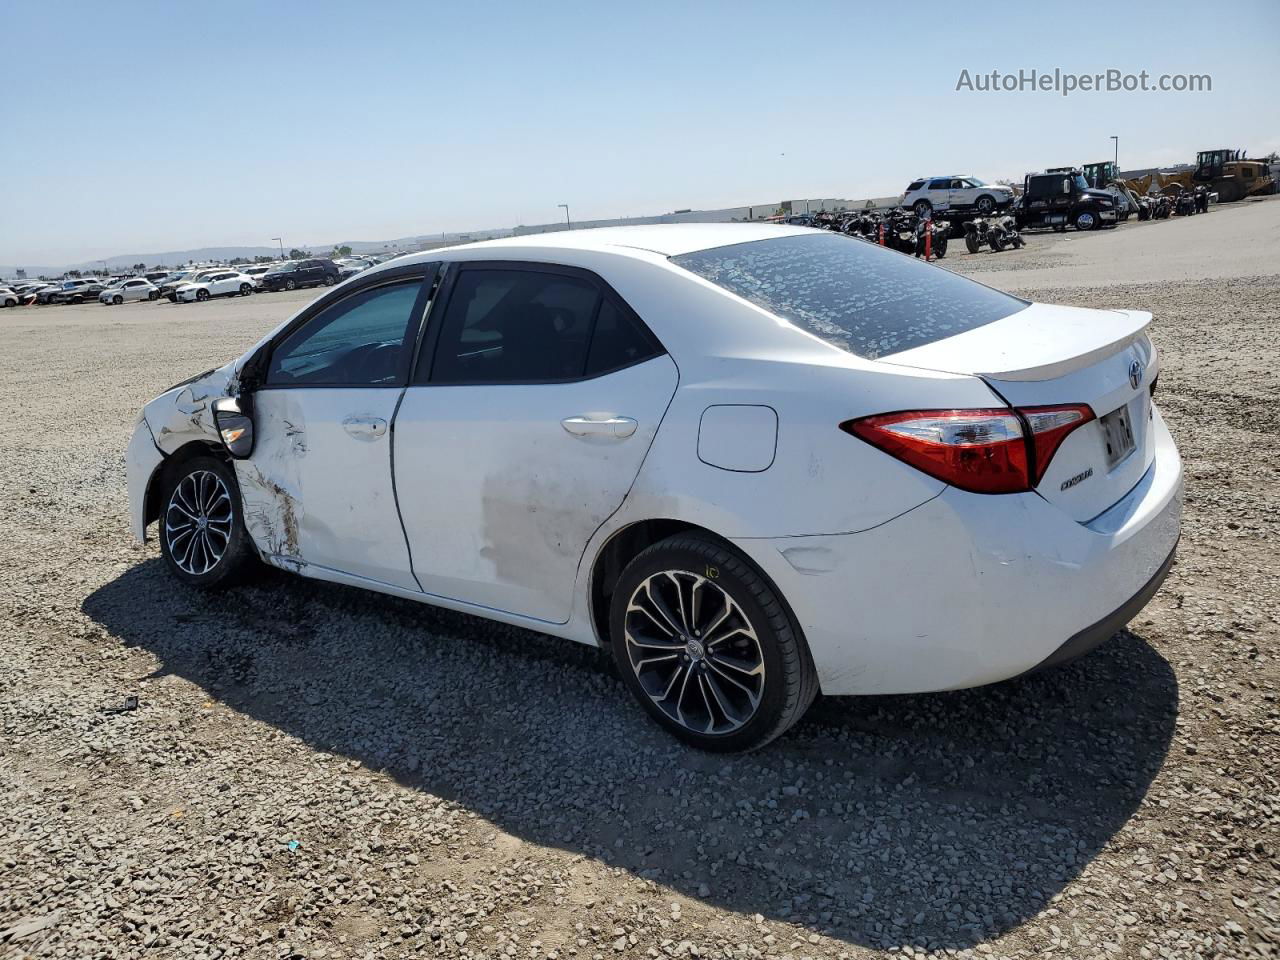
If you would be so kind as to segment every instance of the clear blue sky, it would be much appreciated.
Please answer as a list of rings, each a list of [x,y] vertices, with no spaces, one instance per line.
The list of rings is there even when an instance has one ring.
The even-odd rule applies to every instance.
[[[632,4],[589,2],[283,2],[202,4],[9,0],[3,5],[0,147],[0,264],[59,264],[118,254],[226,245],[366,240],[554,220],[568,202],[576,220],[810,197],[860,197],[900,192],[913,175],[960,172],[991,178],[1109,157],[1118,133],[1122,167],[1192,160],[1197,149],[1242,145],[1257,154],[1280,147],[1280,1],[1246,0],[1217,4],[1163,2],[1146,14],[1127,3],[903,3],[653,0]],[[1079,73],[1107,70],[1212,74],[1212,93],[956,93],[959,73],[1056,67]]]

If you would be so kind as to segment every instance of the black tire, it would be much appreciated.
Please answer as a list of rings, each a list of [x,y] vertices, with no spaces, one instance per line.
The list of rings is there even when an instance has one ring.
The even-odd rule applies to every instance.
[[[337,278],[331,275],[326,274],[322,283],[326,286],[331,286],[337,284]]]
[[[252,293],[252,288],[250,284],[246,283],[242,283],[239,288],[240,295],[244,296],[248,296]]]
[[[286,280],[284,285],[286,290],[291,291],[296,289],[297,283],[292,279],[288,279],[290,280]]]
[[[1073,220],[1073,225],[1076,230],[1082,232],[1099,228],[1100,221],[1096,214],[1091,211],[1083,210],[1078,212]]]
[[[1002,252],[1006,246],[1006,240],[1003,234],[998,232],[992,232],[989,237],[989,242],[993,251]]]
[[[712,539],[692,534],[679,534],[649,546],[627,565],[616,584],[610,607],[611,653],[624,683],[653,719],[675,737],[699,749],[716,752],[748,751],[760,748],[788,730],[808,709],[818,692],[817,676],[806,644],[785,605],[765,578],[739,554]],[[674,709],[680,714],[688,679],[698,675],[700,700],[709,719],[705,726],[713,729],[718,717],[724,726],[731,722],[727,710],[711,708],[712,699],[721,706],[720,694],[707,695],[701,676],[729,676],[715,667],[714,644],[732,642],[734,657],[739,663],[757,656],[764,671],[755,703],[736,726],[719,733],[696,730],[669,715],[643,685],[632,655],[640,649],[630,642],[645,625],[657,622],[629,610],[633,596],[653,576],[662,584],[665,571],[691,581],[690,591],[711,585],[721,593],[706,600],[709,609],[729,610],[729,600],[754,635],[754,640],[741,630],[732,631],[703,651],[700,642],[688,637],[671,635],[679,658],[667,677],[648,675],[655,687],[667,683],[670,676],[684,677]],[[730,701],[740,694],[719,679],[715,685]],[[738,644],[751,651],[739,652]]]
[[[933,209],[931,202],[927,200],[919,200],[912,208],[914,213],[921,219],[926,219],[930,217]]]
[[[147,297],[148,301],[156,301],[159,297],[159,293],[155,290],[150,290]]]
[[[111,301],[113,305],[123,305],[123,297],[120,295],[114,295]]]
[[[176,304],[178,301],[178,296],[174,293],[170,293],[168,296],[169,301]]]
[[[167,471],[163,481],[158,530],[162,556],[171,573],[183,583],[208,590],[220,589],[241,581],[259,564],[258,556],[243,523],[243,509],[234,473],[227,463],[213,456],[199,456],[186,461]],[[193,501],[184,498],[193,485],[207,482],[201,474],[212,474],[220,480],[228,496],[225,515],[219,503],[205,515],[221,524],[225,521],[229,533],[223,551],[217,560],[202,571],[198,562],[183,563],[184,547],[189,545],[176,528],[191,515],[182,504],[191,505]],[[189,477],[192,481],[183,487],[184,497],[179,497],[178,490]],[[216,542],[216,537],[210,536],[208,542]]]
[[[979,252],[981,246],[975,233],[968,233],[967,231],[965,238],[966,248],[970,254],[975,254]]]
[[[207,301],[210,297],[209,291],[204,289],[198,289],[196,292],[196,300],[202,302]]]
[[[935,258],[940,259],[945,258],[947,250],[948,240],[947,236],[945,232],[939,232],[932,240],[932,252]]]
[[[975,203],[975,207],[980,216],[990,216],[996,210],[996,203],[993,197],[987,195],[983,195],[978,197]]]

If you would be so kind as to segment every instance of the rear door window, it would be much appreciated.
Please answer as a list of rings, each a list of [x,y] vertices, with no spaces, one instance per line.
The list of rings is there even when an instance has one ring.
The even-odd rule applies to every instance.
[[[671,261],[841,349],[868,359],[891,355],[971,330],[1027,308],[1027,302],[913,258],[858,239],[817,231],[812,236],[786,237],[732,245],[675,256]]]
[[[443,384],[501,384],[563,382],[599,375],[658,355],[662,350],[633,315],[607,295],[602,285],[585,275],[494,266],[461,268],[447,303],[429,374],[420,367],[416,381]]]

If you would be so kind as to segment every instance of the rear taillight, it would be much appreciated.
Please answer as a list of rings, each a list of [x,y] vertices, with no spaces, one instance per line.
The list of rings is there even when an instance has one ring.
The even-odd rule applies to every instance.
[[[966,491],[991,494],[1029,491],[1039,482],[1058,447],[1073,430],[1094,418],[1087,404],[1047,407],[932,410],[909,411],[872,416],[843,422],[840,428],[931,476]]]

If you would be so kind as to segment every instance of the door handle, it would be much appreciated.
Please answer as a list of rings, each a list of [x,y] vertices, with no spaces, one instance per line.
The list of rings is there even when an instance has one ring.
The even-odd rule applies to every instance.
[[[387,428],[387,421],[381,418],[362,416],[347,417],[343,422],[343,427],[348,434],[357,439],[364,441],[372,441],[385,435]]]
[[[594,418],[582,416],[564,418],[561,422],[564,429],[577,437],[600,436],[618,439],[624,439],[634,434],[639,424],[635,419],[626,417]]]

